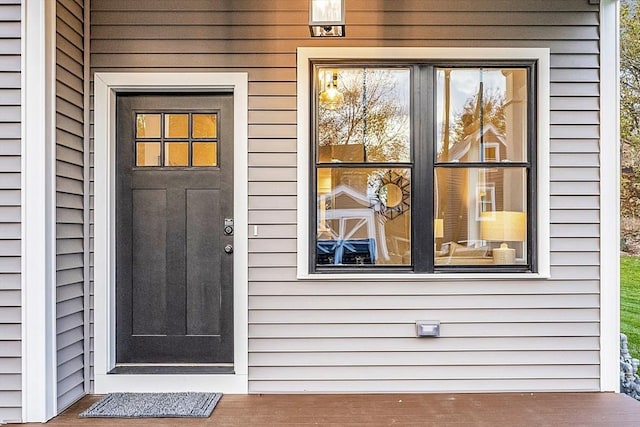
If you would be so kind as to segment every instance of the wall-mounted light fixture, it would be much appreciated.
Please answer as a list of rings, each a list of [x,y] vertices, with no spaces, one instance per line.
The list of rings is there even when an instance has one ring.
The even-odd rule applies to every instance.
[[[310,0],[309,7],[309,24],[310,32],[312,37],[345,37],[345,7],[344,0]]]

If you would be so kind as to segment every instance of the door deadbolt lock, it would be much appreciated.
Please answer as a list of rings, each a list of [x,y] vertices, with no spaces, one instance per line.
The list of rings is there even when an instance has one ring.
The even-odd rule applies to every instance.
[[[225,253],[230,254],[234,253],[233,252],[233,246],[231,244],[227,244],[224,248]]]
[[[234,220],[230,218],[225,218],[224,223],[224,227],[223,229],[224,235],[228,236],[233,235],[234,229]]]

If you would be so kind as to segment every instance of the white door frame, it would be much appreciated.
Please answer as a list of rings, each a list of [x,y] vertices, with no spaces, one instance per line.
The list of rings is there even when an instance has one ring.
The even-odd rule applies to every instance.
[[[96,73],[94,77],[95,115],[94,146],[94,306],[94,360],[95,394],[120,391],[152,392],[201,391],[216,391],[230,393],[248,393],[248,253],[247,218],[248,212],[247,147],[248,125],[248,73]],[[154,375],[112,374],[107,373],[115,366],[115,301],[115,179],[115,106],[116,94],[120,92],[233,92],[234,100],[234,218],[235,222],[234,249],[234,374],[175,375],[171,374]]]

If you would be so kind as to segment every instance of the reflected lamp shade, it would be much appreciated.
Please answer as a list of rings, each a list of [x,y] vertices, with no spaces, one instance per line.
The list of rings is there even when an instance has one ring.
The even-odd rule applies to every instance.
[[[317,171],[317,188],[318,194],[323,195],[329,194],[333,191],[332,184],[332,177],[331,172],[333,171],[329,168],[318,168]]]
[[[493,254],[494,264],[515,264],[515,249],[509,248],[507,241],[513,241],[517,242],[524,241],[526,236],[526,216],[524,212],[506,211],[490,211],[481,213],[481,239],[490,241],[501,242],[500,248],[493,249]]]
[[[309,28],[312,37],[345,37],[345,7],[344,0],[310,0],[309,5]]]
[[[434,238],[443,238],[444,236],[444,226],[443,219],[439,218],[435,218],[437,219],[434,219]]]

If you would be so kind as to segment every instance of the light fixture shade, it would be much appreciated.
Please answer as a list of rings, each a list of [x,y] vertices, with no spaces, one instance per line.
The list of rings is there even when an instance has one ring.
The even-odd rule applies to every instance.
[[[504,242],[509,241],[524,241],[526,236],[526,216],[524,212],[504,211],[490,211],[481,213],[481,238],[484,240]]]
[[[309,9],[309,24],[310,32],[312,37],[345,37],[345,7],[344,0],[310,0]]]

